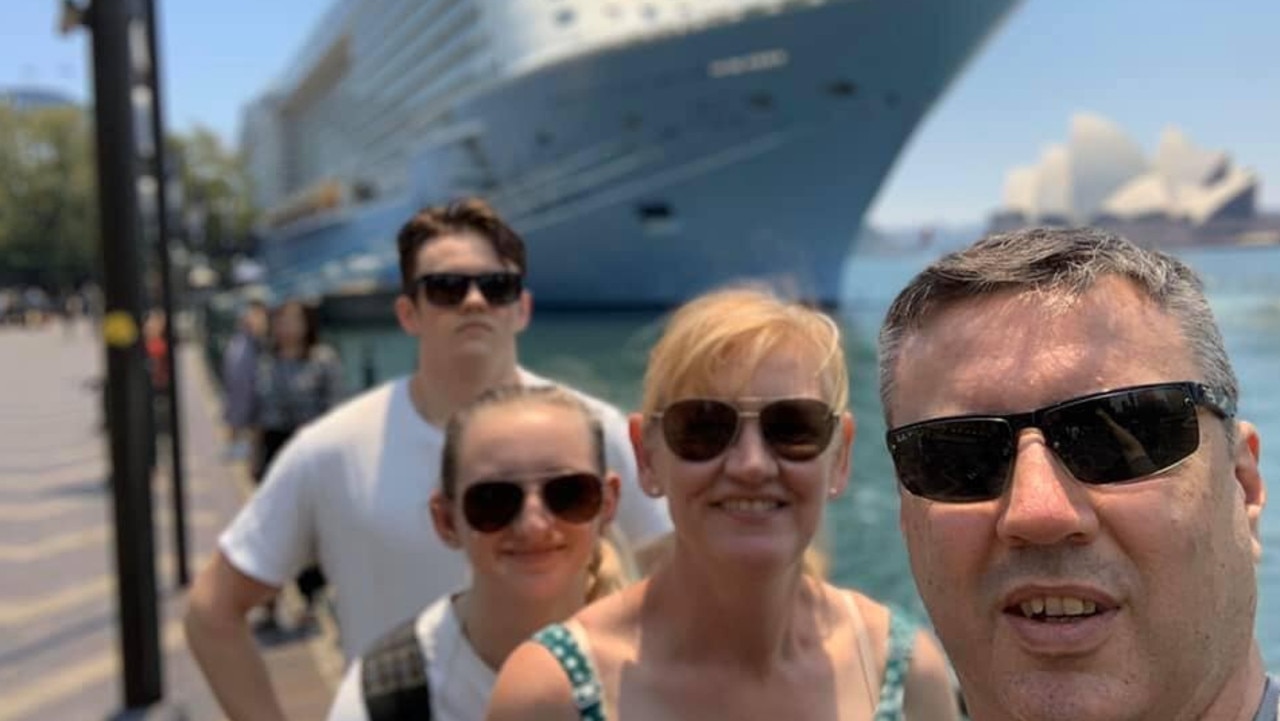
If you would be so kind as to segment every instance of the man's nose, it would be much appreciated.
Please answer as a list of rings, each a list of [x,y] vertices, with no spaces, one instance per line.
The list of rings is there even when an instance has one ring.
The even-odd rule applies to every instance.
[[[1042,434],[1032,428],[1019,436],[1009,487],[1000,502],[1002,506],[997,523],[997,536],[1016,545],[1050,545],[1066,541],[1086,542],[1097,534],[1099,524],[1089,491],[1069,473],[1048,447]]]

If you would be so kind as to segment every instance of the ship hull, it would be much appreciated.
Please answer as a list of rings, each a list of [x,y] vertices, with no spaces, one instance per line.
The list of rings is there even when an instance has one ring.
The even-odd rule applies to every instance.
[[[932,2],[909,12],[893,0],[830,3],[604,50],[522,73],[460,102],[455,115],[472,130],[426,144],[412,161],[415,180],[405,198],[334,222],[322,229],[268,242],[268,264],[279,269],[283,293],[329,294],[349,277],[344,263],[355,254],[380,259],[369,281],[384,293],[397,287],[393,234],[413,208],[471,193],[485,195],[528,242],[530,287],[540,308],[667,307],[706,289],[748,279],[764,279],[800,297],[827,304],[837,301],[840,269],[872,201],[912,131],[1014,1]]]

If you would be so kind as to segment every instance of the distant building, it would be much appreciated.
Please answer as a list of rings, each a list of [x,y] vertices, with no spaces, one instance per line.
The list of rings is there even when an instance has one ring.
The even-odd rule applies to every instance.
[[[28,87],[16,87],[14,88],[0,88],[0,104],[5,104],[20,110],[29,110],[52,107],[75,106],[79,104],[71,97],[58,91],[46,88]]]
[[[1050,145],[1035,165],[1013,168],[1006,176],[1003,205],[991,218],[992,232],[1032,225],[1087,224],[1110,228],[1147,244],[1174,245],[1216,242],[1266,242],[1272,233],[1280,243],[1280,217],[1260,215],[1256,203],[1259,179],[1251,170],[1236,167],[1225,152],[1205,150],[1194,145],[1181,130],[1170,126],[1162,134],[1152,159],[1114,123],[1098,115],[1082,113],[1072,116],[1067,142]]]

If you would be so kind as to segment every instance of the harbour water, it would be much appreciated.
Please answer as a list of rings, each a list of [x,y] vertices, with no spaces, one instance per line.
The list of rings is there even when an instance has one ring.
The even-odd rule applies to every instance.
[[[929,253],[887,256],[854,256],[845,269],[840,319],[845,328],[852,383],[852,407],[859,420],[850,491],[831,506],[824,533],[835,579],[923,615],[908,568],[897,526],[898,499],[890,462],[882,440],[884,428],[876,387],[874,339],[886,306],[906,282],[933,257]],[[1186,251],[1182,256],[1202,274],[1242,386],[1240,416],[1256,424],[1262,437],[1263,478],[1270,482],[1273,501],[1262,516],[1263,558],[1259,571],[1258,635],[1268,668],[1280,672],[1280,453],[1268,452],[1280,439],[1280,248],[1234,248]],[[653,314],[538,315],[522,340],[521,361],[534,371],[572,384],[626,408],[635,407],[647,351],[660,331],[663,318]],[[376,327],[330,329],[327,340],[340,350],[351,383],[360,386],[370,377],[380,379],[408,372],[414,364],[414,343],[390,324]]]

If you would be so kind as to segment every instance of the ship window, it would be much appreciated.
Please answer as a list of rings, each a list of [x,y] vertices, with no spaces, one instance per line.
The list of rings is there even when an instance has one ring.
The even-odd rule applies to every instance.
[[[669,204],[664,202],[652,202],[650,203],[642,203],[637,208],[637,212],[641,220],[645,222],[668,220],[672,218],[674,214]]]
[[[555,17],[557,24],[562,25],[568,25],[572,23],[575,17],[575,12],[573,8],[562,8],[556,12]]]
[[[774,99],[770,93],[761,91],[754,93],[748,97],[748,102],[751,107],[758,110],[769,110],[773,108],[774,104]]]
[[[647,3],[642,9],[642,13],[645,19],[651,21],[656,19],[658,15],[658,11],[656,7]]]
[[[857,85],[847,79],[841,79],[831,83],[826,86],[826,90],[828,94],[839,97],[851,97],[857,93]]]
[[[681,228],[680,222],[670,205],[662,201],[656,201],[641,204],[636,208],[642,230],[646,235],[663,236],[669,236],[679,233]]]
[[[550,132],[544,130],[540,130],[535,133],[534,139],[536,144],[540,147],[545,147],[551,144],[554,138]]]

